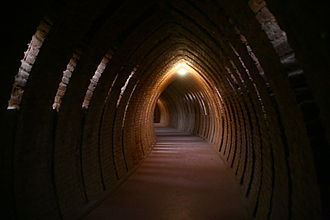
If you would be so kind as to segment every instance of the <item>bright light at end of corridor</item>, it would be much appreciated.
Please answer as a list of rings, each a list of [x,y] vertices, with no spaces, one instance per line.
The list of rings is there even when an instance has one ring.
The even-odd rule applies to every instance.
[[[187,74],[187,70],[185,68],[180,68],[177,72],[179,75],[183,76]]]
[[[188,69],[189,68],[187,64],[178,64],[177,67],[177,74],[181,76],[183,76],[187,74],[188,72],[187,68]]]

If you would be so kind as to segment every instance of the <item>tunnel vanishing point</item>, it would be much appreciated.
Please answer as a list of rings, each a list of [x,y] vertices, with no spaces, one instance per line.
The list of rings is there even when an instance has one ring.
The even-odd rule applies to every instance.
[[[79,219],[96,207],[99,202],[112,193],[148,156],[156,142],[154,122],[199,136],[213,146],[235,178],[250,219],[271,220],[309,220],[330,219],[329,209],[330,111],[329,9],[322,1],[292,0],[158,0],[89,1],[85,0],[37,1],[11,2],[2,9],[11,13],[1,18],[3,40],[1,58],[0,102],[1,136],[1,219],[48,220]]]

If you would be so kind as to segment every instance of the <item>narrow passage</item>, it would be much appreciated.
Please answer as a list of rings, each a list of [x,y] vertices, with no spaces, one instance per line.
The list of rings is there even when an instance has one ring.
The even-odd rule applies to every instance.
[[[146,159],[133,175],[128,178],[114,193],[99,206],[90,213],[84,220],[108,220],[112,219],[117,220],[190,220],[244,220],[246,215],[239,192],[239,188],[232,175],[213,147],[200,138],[176,130],[171,128],[156,128],[157,138],[157,143],[149,157]]]

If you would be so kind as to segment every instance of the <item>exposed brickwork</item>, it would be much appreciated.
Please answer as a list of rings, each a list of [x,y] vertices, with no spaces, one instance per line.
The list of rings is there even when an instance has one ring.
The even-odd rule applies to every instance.
[[[109,53],[103,58],[101,62],[98,66],[93,76],[90,81],[90,85],[88,86],[82,107],[84,108],[88,108],[88,106],[92,97],[94,91],[96,86],[97,86],[98,81],[107,65],[110,59],[111,59],[112,53]]]
[[[46,37],[51,28],[51,21],[46,18],[41,21],[39,26],[37,28],[36,33],[32,37],[31,41],[28,45],[28,49],[24,52],[24,56],[21,61],[21,65],[17,74],[15,77],[15,82],[14,82],[10,99],[8,102],[8,109],[18,109],[19,107],[26,83],[29,77],[30,72]]]
[[[9,219],[79,219],[126,179],[149,153],[156,140],[153,128],[154,116],[161,125],[169,125],[199,136],[212,143],[235,176],[251,218],[263,220],[267,219],[321,219],[329,214],[329,180],[326,176],[329,153],[329,104],[326,97],[329,91],[328,63],[329,53],[324,46],[329,34],[322,27],[328,17],[320,5],[315,8],[321,15],[309,16],[309,8],[304,5],[291,14],[297,3],[291,0],[285,1],[239,0],[205,1],[186,0],[180,1],[126,1],[116,4],[104,1],[68,1],[65,5],[57,4],[44,14],[53,21],[41,22],[22,61],[18,49],[14,49],[20,70],[14,82],[7,77],[4,84],[13,85],[12,96],[1,101],[1,119],[4,166],[4,187]],[[176,65],[183,62],[187,64],[188,74],[182,77],[176,74]],[[14,45],[26,44],[27,36],[14,38]],[[35,32],[36,26],[33,22],[27,22],[30,36]],[[17,65],[4,64],[7,70],[17,73]],[[321,39],[316,38],[321,30]],[[302,24],[300,17],[307,25]]]
[[[54,103],[52,107],[54,109],[58,111],[59,111],[62,97],[65,95],[67,84],[68,86],[71,77],[73,73],[79,59],[79,55],[75,54],[74,54],[70,60],[66,67],[66,70],[63,71],[63,76],[58,88],[56,95],[54,99]]]

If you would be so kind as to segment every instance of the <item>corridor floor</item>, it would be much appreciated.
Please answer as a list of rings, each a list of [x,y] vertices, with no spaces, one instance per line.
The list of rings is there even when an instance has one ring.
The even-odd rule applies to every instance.
[[[141,166],[107,199],[89,214],[84,220],[200,220],[240,220],[245,219],[245,212],[239,192],[238,186],[229,170],[225,165],[213,147],[200,138],[169,128],[156,128],[157,136],[157,143],[149,157],[145,159]]]

